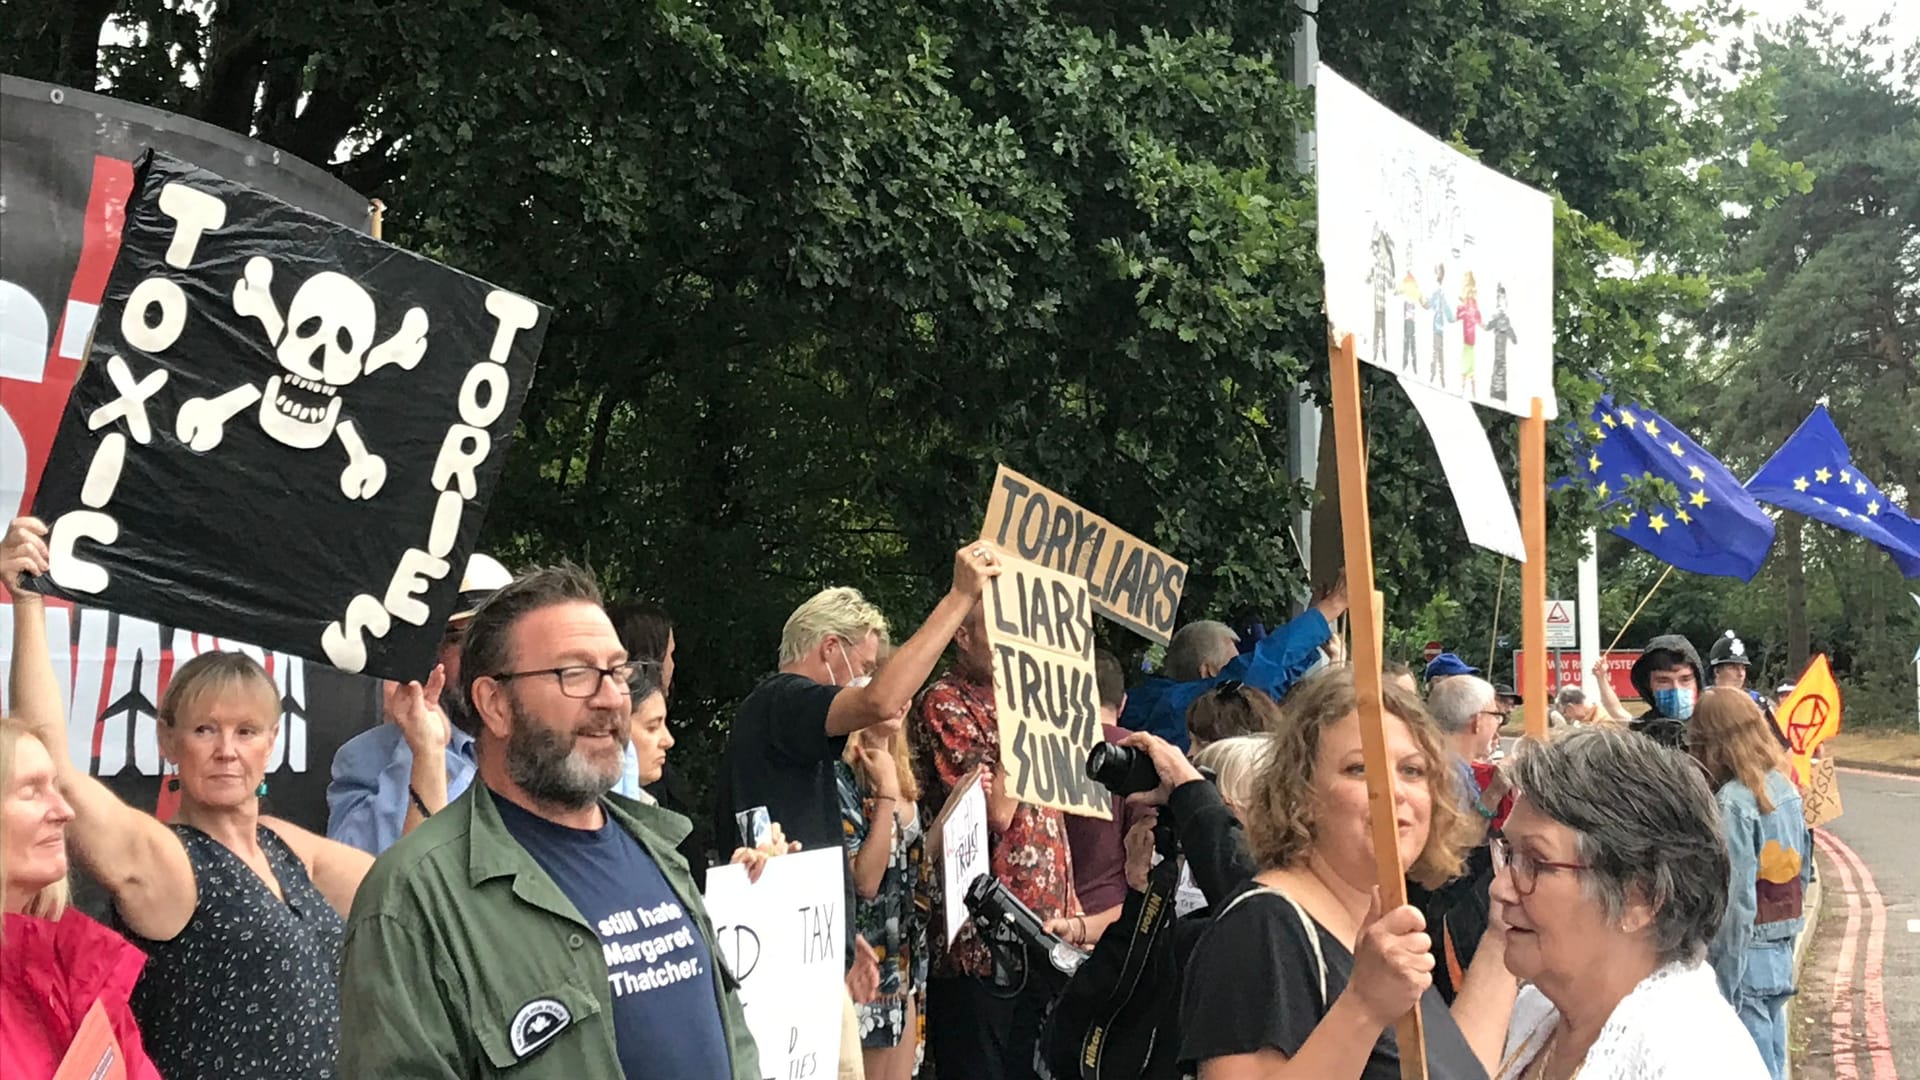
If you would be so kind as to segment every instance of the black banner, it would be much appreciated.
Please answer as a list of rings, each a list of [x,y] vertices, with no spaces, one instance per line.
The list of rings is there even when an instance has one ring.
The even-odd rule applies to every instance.
[[[138,166],[118,259],[107,284],[87,366],[73,390],[35,500],[35,514],[51,525],[48,592],[330,663],[342,670],[402,679],[425,679],[508,447],[547,324],[546,310],[530,300],[345,228],[165,154],[151,153]]]
[[[0,523],[29,504],[75,379],[119,244],[121,210],[132,187],[133,162],[149,145],[161,148],[352,228],[367,227],[367,200],[321,169],[232,132],[146,107],[14,76],[0,77],[0,354]],[[178,794],[167,791],[155,736],[155,709],[176,667],[202,650],[239,646],[132,617],[54,599],[46,607],[55,672],[68,712],[75,759],[131,803],[169,817]],[[282,689],[282,712],[264,808],[317,831],[325,829],[329,766],[337,746],[379,720],[378,683],[300,658],[255,650]],[[0,603],[0,700],[5,698],[13,624],[11,608]]]

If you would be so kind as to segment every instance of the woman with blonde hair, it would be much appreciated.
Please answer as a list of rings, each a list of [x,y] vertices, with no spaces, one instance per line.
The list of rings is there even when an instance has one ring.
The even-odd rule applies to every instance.
[[[1242,735],[1230,737],[1206,744],[1192,757],[1195,767],[1212,770],[1215,774],[1215,783],[1222,800],[1235,817],[1245,824],[1247,811],[1252,801],[1257,781],[1267,759],[1271,744],[1265,736]]]
[[[1433,959],[1421,912],[1411,905],[1380,911],[1360,727],[1351,669],[1334,669],[1304,680],[1290,692],[1244,813],[1250,852],[1261,869],[1248,888],[1222,907],[1196,948],[1187,972],[1181,1007],[1181,1058],[1197,1065],[1200,1080],[1388,1080],[1399,1075],[1399,1050],[1391,1028],[1395,1020],[1418,1006],[1424,1019],[1428,1074],[1434,1080],[1479,1080],[1497,1059],[1516,991],[1504,967],[1502,937],[1488,934],[1451,1013],[1432,986]],[[1461,807],[1439,733],[1416,699],[1391,684],[1383,691],[1388,755],[1395,773],[1399,863],[1413,880],[1436,886],[1456,874],[1477,829]]]
[[[146,957],[106,927],[69,906],[65,832],[75,813],[58,789],[53,757],[21,721],[0,715],[0,894],[4,894],[4,926],[0,930],[0,1058],[11,1076],[54,1076],[90,1008],[100,1005],[121,1051],[126,1075],[137,1080],[160,1080],[146,1052],[128,1001]],[[13,581],[19,568],[0,565],[0,580]]]
[[[40,597],[14,586],[13,706],[52,755],[60,794],[72,805],[71,837],[82,862],[112,897],[116,924],[149,958],[131,1001],[149,1052],[162,1075],[183,1077],[332,1078],[340,1013],[338,985],[346,913],[373,856],[260,812],[259,801],[281,714],[279,689],[258,662],[240,652],[207,652],[177,667],[160,703],[157,733],[162,755],[176,766],[181,803],[171,827],[121,801],[109,788],[73,765],[67,746],[68,725],[53,675]],[[49,562],[44,523],[19,517],[0,542],[0,565],[12,575],[46,573]],[[421,686],[411,683],[402,693],[403,707],[425,708]]]
[[[1803,900],[1811,869],[1811,846],[1800,794],[1787,775],[1788,763],[1761,708],[1742,690],[1715,687],[1704,692],[1689,725],[1689,751],[1706,772],[1720,810],[1732,866],[1727,909],[1707,952],[1720,988],[1755,1041],[1773,1077],[1784,1078],[1786,1066],[1785,1002],[1794,994],[1793,952],[1803,924]]]
[[[909,1080],[914,1074],[920,997],[927,981],[928,894],[921,887],[925,864],[922,823],[916,808],[920,792],[902,715],[854,734],[835,770],[849,867],[856,897],[854,929],[872,948],[879,961],[880,983],[875,1000],[857,1005],[864,1069],[867,1080]]]

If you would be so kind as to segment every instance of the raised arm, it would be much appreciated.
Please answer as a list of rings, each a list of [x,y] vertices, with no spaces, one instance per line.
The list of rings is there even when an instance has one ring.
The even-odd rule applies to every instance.
[[[993,543],[980,539],[956,553],[952,586],[919,629],[895,650],[866,687],[848,687],[835,696],[827,717],[827,733],[832,736],[848,735],[902,714],[927,680],[952,638],[979,600],[986,581],[1001,574],[1001,556]]]
[[[185,927],[197,903],[197,891],[185,847],[164,823],[123,803],[108,787],[75,766],[68,744],[68,726],[48,648],[43,599],[18,585],[22,574],[45,574],[48,568],[47,529],[37,518],[25,517],[14,519],[0,543],[0,579],[7,583],[15,613],[10,676],[11,711],[43,741],[58,770],[60,788],[76,815],[68,827],[68,838],[80,862],[113,897],[122,919],[135,933],[152,940],[170,940]]]
[[[1598,688],[1601,710],[1605,718],[1615,723],[1627,723],[1632,719],[1631,714],[1625,709],[1613,688],[1607,669],[1607,661],[1603,658],[1595,662],[1593,672]]]
[[[374,857],[359,849],[320,836],[283,819],[262,815],[260,823],[273,830],[301,861],[313,883],[343,918],[349,914],[355,894],[374,861]]]

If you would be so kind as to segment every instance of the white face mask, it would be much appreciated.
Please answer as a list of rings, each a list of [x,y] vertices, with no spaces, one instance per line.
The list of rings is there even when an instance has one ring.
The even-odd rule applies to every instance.
[[[833,664],[829,661],[829,675],[834,681],[832,685],[851,688],[867,685],[871,680],[866,676],[854,676],[849,655],[852,646],[843,639],[839,639],[842,643],[841,653],[847,674],[847,681],[843,684],[839,682],[838,675],[833,669]]]

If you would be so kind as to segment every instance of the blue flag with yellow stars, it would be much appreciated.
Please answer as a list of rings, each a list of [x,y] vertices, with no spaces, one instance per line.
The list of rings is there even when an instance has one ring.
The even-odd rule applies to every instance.
[[[1724,465],[1662,417],[1649,409],[1616,405],[1610,395],[1602,395],[1576,441],[1580,459],[1575,478],[1595,493],[1617,522],[1611,531],[1674,567],[1696,573],[1752,580],[1762,564],[1774,538],[1774,522]],[[1646,492],[1646,482],[1664,480],[1678,490],[1672,500],[1653,499]]]
[[[1854,466],[1849,449],[1823,404],[1817,406],[1812,413],[1747,483],[1745,488],[1760,501],[1814,518],[1872,541],[1892,556],[1905,578],[1920,577],[1920,523],[1916,523]]]

